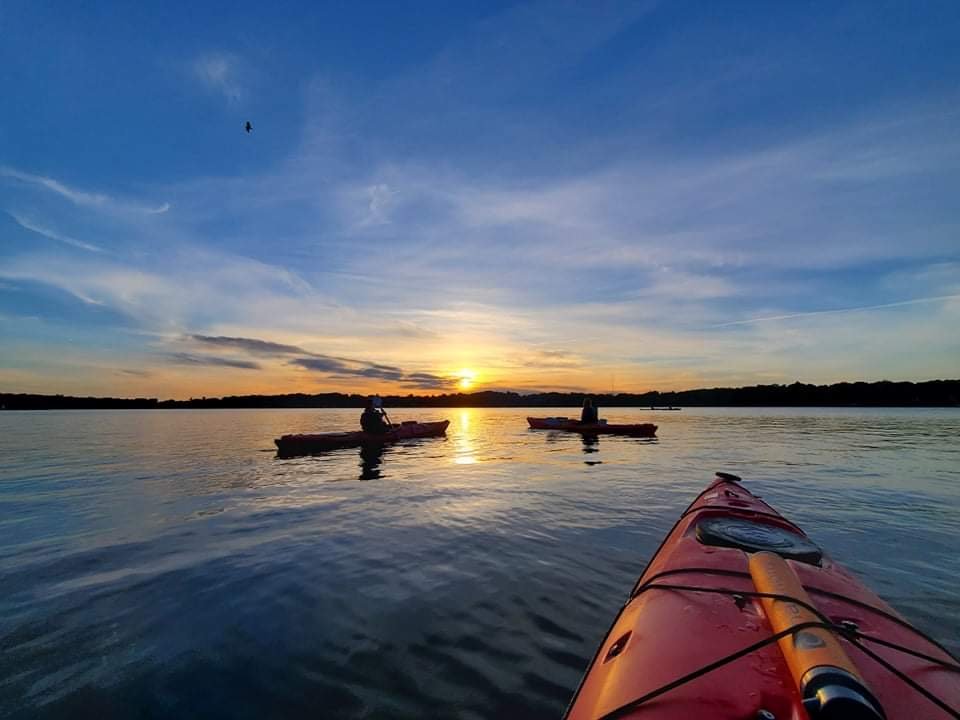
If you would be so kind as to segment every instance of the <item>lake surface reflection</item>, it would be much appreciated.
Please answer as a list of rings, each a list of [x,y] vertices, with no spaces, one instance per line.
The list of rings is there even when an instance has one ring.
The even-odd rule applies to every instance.
[[[611,422],[657,422],[659,439],[596,438],[527,429],[523,409],[394,410],[393,419],[452,420],[446,438],[417,440],[377,450],[345,449],[314,457],[276,459],[271,439],[284,433],[353,428],[360,411],[329,410],[5,412],[0,420],[0,716],[28,718],[230,717],[554,718],[559,715],[626,592],[678,514],[719,468],[737,473],[914,622],[958,652],[960,606],[955,580],[960,574],[960,412],[955,410],[713,409],[666,412],[626,409],[603,411]],[[554,409],[536,414],[577,414]]]

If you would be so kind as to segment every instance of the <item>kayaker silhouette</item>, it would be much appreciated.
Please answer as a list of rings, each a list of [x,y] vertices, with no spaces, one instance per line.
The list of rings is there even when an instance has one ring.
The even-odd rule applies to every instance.
[[[367,400],[365,408],[361,416],[360,421],[361,427],[363,431],[371,434],[384,434],[390,429],[390,425],[386,420],[386,413],[381,409],[382,401],[378,396],[370,396]]]
[[[592,400],[589,398],[584,398],[580,422],[582,424],[598,424],[598,413],[597,408],[593,406]]]
[[[245,130],[248,134],[251,133],[252,129],[252,125],[250,121],[245,122]]]

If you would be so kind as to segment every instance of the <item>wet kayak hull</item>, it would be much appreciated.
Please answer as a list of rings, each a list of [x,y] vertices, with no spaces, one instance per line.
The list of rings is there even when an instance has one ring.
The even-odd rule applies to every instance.
[[[274,441],[278,449],[278,455],[285,457],[310,454],[342,448],[382,445],[396,442],[407,439],[443,436],[449,424],[448,420],[424,423],[404,423],[383,434],[373,434],[360,431],[352,432],[340,432],[313,434],[299,434],[285,435]]]
[[[527,417],[528,423],[532,429],[539,429],[574,432],[586,435],[613,434],[640,437],[655,437],[658,426],[652,423],[624,424],[595,423],[587,424],[565,418],[543,418]]]
[[[878,637],[944,663],[955,662],[939,644],[916,631],[888,605],[815,546],[801,530],[729,476],[714,481],[684,513],[644,571],[597,652],[565,716],[572,720],[607,718],[735,720],[771,717],[781,720],[808,720],[788,659],[774,638],[762,599],[748,595],[757,591],[749,563],[765,543],[777,547],[817,609],[833,623],[851,623],[862,634],[860,643],[953,708],[960,708],[960,675],[927,659],[864,640],[863,636]],[[957,716],[942,710],[845,638],[841,644],[889,720],[939,720]],[[678,680],[750,646],[769,641],[756,650],[664,691]],[[637,707],[633,701],[663,691]]]

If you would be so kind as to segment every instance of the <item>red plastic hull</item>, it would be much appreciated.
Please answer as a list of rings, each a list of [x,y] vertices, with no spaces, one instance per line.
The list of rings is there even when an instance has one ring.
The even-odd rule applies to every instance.
[[[638,437],[655,437],[658,426],[652,423],[630,424],[610,424],[606,423],[582,424],[577,421],[560,418],[543,418],[527,417],[528,423],[532,429],[547,429],[551,430],[575,432],[586,435],[610,434],[627,435]]]
[[[274,441],[281,456],[291,456],[309,454],[341,448],[393,443],[404,439],[439,436],[444,435],[449,424],[448,420],[435,422],[403,424],[384,434],[371,434],[360,431],[313,434],[284,435]]]
[[[650,586],[668,583],[751,592],[756,589],[748,572],[748,554],[740,549],[702,544],[696,537],[698,522],[708,518],[737,518],[779,527],[806,538],[802,531],[733,480],[718,478],[685,512],[646,569],[594,658],[567,712],[569,720],[597,719],[699,668],[772,635],[760,599],[746,597],[737,604],[733,593],[710,594],[678,589],[648,589],[636,594],[636,590],[663,572],[675,571],[652,581]],[[763,709],[779,720],[809,720],[781,649],[774,643],[688,682],[618,716],[650,720],[741,720],[760,717]],[[848,572],[824,555],[819,566],[787,559],[816,606],[834,622],[853,621],[865,635],[877,636],[947,662],[952,658],[934,643],[894,620],[900,616]],[[951,717],[845,639],[841,642],[890,720],[939,720]],[[873,651],[954,708],[960,708],[960,675],[926,660],[864,641]],[[866,604],[867,608],[826,594],[822,590]],[[616,645],[629,632],[630,636],[619,650]]]

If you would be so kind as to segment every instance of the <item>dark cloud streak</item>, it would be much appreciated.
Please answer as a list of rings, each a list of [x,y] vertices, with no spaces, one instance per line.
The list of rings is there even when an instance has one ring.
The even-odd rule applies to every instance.
[[[311,352],[301,347],[253,338],[191,334],[189,340],[212,350],[238,351],[262,357],[287,358],[287,364],[313,372],[339,377],[354,377],[394,382],[410,389],[449,389],[455,387],[457,379],[424,372],[409,373],[396,366]],[[249,361],[186,353],[175,353],[167,357],[183,364],[195,364],[218,365],[248,369],[260,369],[259,364]]]
[[[394,366],[315,355],[310,357],[290,359],[289,364],[308,370],[341,377],[358,377],[395,382],[412,389],[437,389],[454,387],[456,379],[422,372],[408,373]]]
[[[410,373],[403,378],[402,382],[403,386],[412,389],[451,389],[455,387],[457,382],[457,378],[447,378],[428,373]]]
[[[251,361],[220,357],[178,352],[165,354],[166,359],[170,362],[175,364],[208,366],[221,367],[228,367],[242,369],[258,370],[262,368],[258,363]]]
[[[141,370],[124,368],[120,368],[115,371],[121,374],[138,377],[149,377],[153,374],[146,370]]]
[[[189,337],[195,341],[212,347],[246,351],[251,354],[264,355],[313,355],[308,351],[297,346],[278,343],[252,338],[221,336],[209,336],[198,334],[193,334]]]

